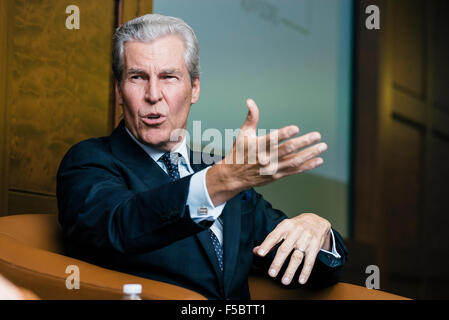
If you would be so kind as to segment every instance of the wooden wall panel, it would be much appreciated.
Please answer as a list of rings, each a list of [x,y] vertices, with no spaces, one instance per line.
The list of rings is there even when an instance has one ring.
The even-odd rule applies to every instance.
[[[0,0],[0,103],[2,108],[0,112],[1,151],[0,168],[1,215],[21,213],[46,212],[57,213],[55,191],[57,169],[63,156],[72,145],[84,139],[106,135],[111,131],[111,113],[110,102],[113,97],[111,93],[111,54],[112,36],[115,26],[115,0],[94,1],[46,0],[37,1],[15,0]],[[80,9],[80,29],[66,29],[67,16],[66,7],[75,3]]]
[[[434,95],[434,102],[436,106],[443,109],[449,114],[449,92],[448,88],[449,80],[449,23],[447,22],[449,9],[449,1],[445,0],[438,0],[434,9],[434,14],[435,28],[438,32],[432,33],[435,39],[433,44],[434,46],[432,57],[435,67],[433,71]],[[449,123],[447,123],[448,127]]]
[[[448,237],[449,217],[449,203],[448,199],[449,193],[449,137],[441,136],[436,135],[432,139],[432,144],[429,169],[429,174],[428,211],[426,215],[426,233],[425,237],[426,245],[432,250],[438,249],[449,256],[449,246],[444,245],[447,241]]]
[[[423,207],[423,194],[421,188],[421,177],[420,173],[423,167],[424,135],[422,129],[414,127],[397,120],[393,120],[391,127],[391,132],[388,151],[387,152],[389,160],[386,164],[385,173],[386,178],[385,183],[385,197],[386,214],[388,218],[386,227],[388,231],[387,235],[389,244],[398,246],[402,244],[409,246],[416,246],[419,238],[419,221],[420,213]],[[404,238],[408,240],[404,244]]]
[[[153,4],[153,0],[122,0],[123,2],[122,23],[124,23],[139,16],[146,15],[144,14],[152,13]]]
[[[358,8],[359,17],[357,45],[356,124],[355,139],[357,144],[355,167],[356,226],[354,243],[374,248],[381,273],[381,289],[414,298],[448,298],[447,286],[449,282],[449,248],[447,244],[447,227],[449,223],[449,78],[449,21],[447,17],[449,2],[444,0],[378,0],[383,18],[380,31],[367,31],[364,24],[365,9],[372,1],[363,1]],[[353,252],[358,257],[364,255],[359,252]]]
[[[392,245],[386,248],[387,263],[388,273],[385,268],[380,269],[383,270],[382,274],[387,285],[383,289],[406,297],[415,298],[421,296],[423,291],[423,287],[425,283],[424,270],[424,258],[421,254],[417,254],[416,247],[409,247],[407,243],[410,238],[407,238],[404,234],[403,243],[400,245]],[[401,234],[401,230],[397,230],[397,234]]]
[[[8,181],[7,170],[8,161],[7,150],[7,137],[6,133],[8,128],[7,113],[6,77],[7,63],[8,43],[7,39],[8,19],[8,10],[10,2],[6,0],[0,0],[0,217],[7,211],[7,202],[8,186],[7,179]]]
[[[70,30],[65,27],[66,16],[64,9],[74,1],[56,1],[44,0],[39,2],[20,0],[15,0],[14,5],[14,16],[11,20],[11,53],[8,65],[8,100],[10,128],[9,135],[9,189],[54,194],[56,170],[63,155],[73,144],[89,137],[101,136],[107,133],[109,86],[111,35],[113,24],[113,1],[95,1],[83,0],[77,2],[80,12],[80,30]]]
[[[424,57],[424,47],[423,38],[425,30],[423,17],[424,11],[424,2],[419,0],[395,0],[387,3],[392,6],[393,18],[392,24],[394,55],[394,68],[393,66],[395,84],[411,92],[416,95],[421,96],[424,94],[423,81],[423,75],[425,71]]]
[[[357,67],[355,71],[354,90],[354,132],[354,147],[355,151],[354,158],[354,210],[355,214],[353,223],[354,227],[353,233],[355,239],[363,244],[374,243],[379,236],[379,231],[372,227],[380,224],[381,217],[378,213],[380,206],[380,194],[378,186],[381,177],[379,161],[380,135],[380,120],[382,112],[379,107],[381,103],[381,88],[382,69],[383,60],[378,51],[381,44],[380,34],[362,27],[357,29],[356,38],[357,48],[356,57]],[[362,0],[355,2],[356,8],[356,25],[364,26],[366,17],[364,11],[367,6],[373,4],[379,6],[382,13],[386,11],[384,3],[378,0]],[[363,245],[354,244],[355,250]],[[385,16],[381,14],[381,21],[385,21]],[[360,252],[361,256],[365,252]]]

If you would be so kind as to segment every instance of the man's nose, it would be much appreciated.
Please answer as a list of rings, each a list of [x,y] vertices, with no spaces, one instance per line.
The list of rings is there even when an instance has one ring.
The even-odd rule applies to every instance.
[[[158,80],[153,78],[151,78],[148,82],[148,83],[145,90],[145,100],[152,104],[154,104],[158,102],[162,99],[162,93],[161,89],[162,89]]]

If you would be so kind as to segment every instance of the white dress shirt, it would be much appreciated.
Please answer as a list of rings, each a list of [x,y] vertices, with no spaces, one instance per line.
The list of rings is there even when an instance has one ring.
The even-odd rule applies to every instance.
[[[189,153],[187,149],[185,136],[183,140],[176,149],[171,151],[173,153],[177,152],[181,155],[178,161],[178,166],[180,178],[193,174],[191,178],[187,200],[187,204],[190,209],[190,214],[193,221],[198,223],[204,220],[215,221],[210,228],[215,234],[222,245],[223,245],[223,224],[220,216],[224,207],[226,202],[217,206],[214,206],[210,198],[206,185],[206,174],[210,167],[204,169],[195,173],[190,165],[189,158]],[[163,161],[158,159],[166,152],[149,146],[145,145],[136,139],[130,131],[125,127],[126,130],[131,137],[167,174],[167,169]],[[334,236],[331,229],[332,245],[332,252],[321,249],[321,251],[332,254],[337,258],[341,258],[336,249]],[[207,214],[199,214],[198,211],[201,208],[207,208]]]

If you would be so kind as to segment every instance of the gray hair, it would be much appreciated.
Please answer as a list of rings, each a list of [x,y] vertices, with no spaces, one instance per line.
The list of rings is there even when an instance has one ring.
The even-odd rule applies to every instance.
[[[199,53],[199,46],[197,38],[192,28],[182,20],[178,18],[156,14],[147,14],[129,21],[117,28],[113,38],[112,67],[115,77],[120,83],[122,80],[124,65],[124,46],[127,41],[137,41],[147,43],[162,37],[173,34],[180,36],[184,43],[184,58],[192,82],[200,76]]]

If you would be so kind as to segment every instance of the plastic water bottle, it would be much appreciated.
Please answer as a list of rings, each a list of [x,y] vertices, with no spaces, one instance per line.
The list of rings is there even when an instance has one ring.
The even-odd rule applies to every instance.
[[[122,300],[142,300],[141,296],[140,296],[142,292],[142,288],[141,284],[127,284],[123,285],[123,292],[124,296],[123,296]]]

